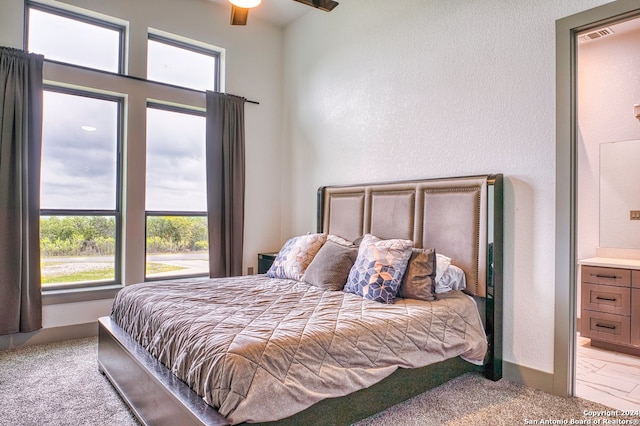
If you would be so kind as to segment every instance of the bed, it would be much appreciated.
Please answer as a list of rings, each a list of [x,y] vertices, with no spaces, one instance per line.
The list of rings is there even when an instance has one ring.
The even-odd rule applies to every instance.
[[[112,316],[99,319],[99,367],[143,424],[182,424],[215,425],[244,423],[313,424],[349,424],[387,408],[464,373],[481,369],[490,380],[501,379],[502,253],[502,174],[491,175],[342,186],[321,187],[318,192],[318,235],[335,235],[351,242],[365,235],[374,235],[382,240],[398,239],[410,241],[415,250],[431,248],[448,256],[464,273],[466,284],[465,295],[458,291],[440,294],[435,302],[416,301],[410,298],[398,298],[389,306],[344,291],[326,291],[295,280],[260,276],[185,280],[129,286],[116,303]],[[292,352],[279,344],[295,327],[314,337],[313,343],[300,343]],[[424,354],[421,348],[441,334],[448,336],[437,350],[445,360]],[[428,327],[419,320],[392,311],[417,312],[433,311]],[[217,345],[232,349],[232,358],[209,355]],[[182,337],[178,330],[209,329],[205,336]],[[480,317],[484,347],[477,345],[478,333],[469,325]],[[241,380],[229,373],[237,363],[247,372]],[[353,335],[346,325],[356,323],[368,331]],[[206,389],[192,379],[204,376],[214,385]],[[472,297],[473,312],[459,313],[457,306],[467,305]],[[228,369],[208,370],[202,364],[227,364]],[[225,337],[227,330],[239,329],[244,333]],[[270,335],[268,341],[259,336],[266,330]],[[325,329],[334,329],[335,335],[323,334]],[[222,319],[210,317],[215,310]],[[214,303],[217,307],[211,310],[206,303]],[[383,363],[367,365],[374,359]]]

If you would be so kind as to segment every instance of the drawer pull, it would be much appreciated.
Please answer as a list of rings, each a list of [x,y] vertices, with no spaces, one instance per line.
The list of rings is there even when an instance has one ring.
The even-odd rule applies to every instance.
[[[596,274],[595,273],[595,277],[600,278],[615,279],[620,278],[622,278],[615,275]],[[592,275],[594,275],[593,273]]]
[[[617,300],[616,298],[610,298],[599,296],[597,296],[596,299],[598,300],[602,300],[611,301],[613,302]]]
[[[616,328],[616,326],[615,325],[601,324],[596,323],[595,326],[600,328],[604,328],[612,330],[615,330]]]

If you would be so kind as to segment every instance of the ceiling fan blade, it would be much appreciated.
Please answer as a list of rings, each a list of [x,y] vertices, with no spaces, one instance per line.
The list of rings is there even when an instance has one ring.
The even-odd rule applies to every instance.
[[[246,25],[248,16],[249,10],[248,8],[244,8],[238,7],[232,4],[231,17],[230,21],[231,25]]]
[[[318,9],[328,12],[332,11],[339,3],[335,1],[331,0],[294,0],[296,1]]]

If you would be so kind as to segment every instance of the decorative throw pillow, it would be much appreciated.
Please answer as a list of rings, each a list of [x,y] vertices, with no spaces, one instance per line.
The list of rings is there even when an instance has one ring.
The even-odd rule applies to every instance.
[[[370,234],[366,234],[363,238],[359,248],[358,255],[349,275],[344,291],[357,294],[367,299],[385,303],[392,303],[397,294],[398,289],[412,251],[412,241],[400,239],[381,240]]]
[[[266,275],[272,278],[277,278],[301,280],[306,269],[327,239],[327,234],[307,234],[289,239],[282,247],[268,271]]]
[[[435,289],[436,293],[443,293],[454,290],[464,290],[466,287],[466,279],[464,271],[456,265],[451,264],[443,274],[440,280],[436,282],[436,287]]]
[[[405,298],[409,298],[428,301],[432,301],[436,299],[435,293],[436,257],[435,249],[418,249],[414,248],[411,255],[398,292],[398,296]]]
[[[333,239],[331,234],[325,243],[310,263],[304,275],[303,280],[310,284],[322,289],[335,291],[343,289],[358,253],[358,247],[339,237]]]

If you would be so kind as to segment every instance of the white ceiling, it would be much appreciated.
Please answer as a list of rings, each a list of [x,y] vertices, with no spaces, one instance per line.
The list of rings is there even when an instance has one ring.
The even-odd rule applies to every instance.
[[[247,25],[251,25],[252,17],[257,17],[280,26],[284,26],[314,9],[308,6],[292,0],[262,0],[261,4],[250,11]],[[208,0],[227,7],[230,15],[231,6],[228,0]],[[314,11],[318,13],[327,13],[317,10]]]
[[[261,4],[250,11],[247,25],[250,25],[252,17],[257,17],[280,26],[284,26],[314,9],[292,0],[262,0]],[[636,31],[640,25],[640,17],[610,26],[617,32]],[[208,0],[224,6],[228,8],[230,15],[231,6],[228,0]],[[316,10],[313,13],[327,13]]]

